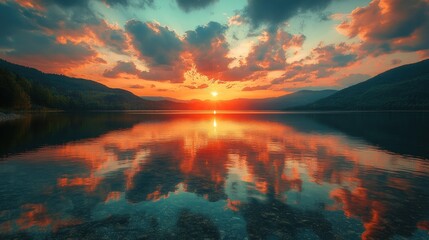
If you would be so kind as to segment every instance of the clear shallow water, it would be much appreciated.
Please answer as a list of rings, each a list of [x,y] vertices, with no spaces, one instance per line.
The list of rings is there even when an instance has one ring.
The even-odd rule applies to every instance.
[[[67,114],[63,113],[36,115],[17,121],[0,123],[0,239],[260,239],[429,239],[429,113],[308,113],[304,114],[258,113],[183,113],[118,112],[112,113]]]

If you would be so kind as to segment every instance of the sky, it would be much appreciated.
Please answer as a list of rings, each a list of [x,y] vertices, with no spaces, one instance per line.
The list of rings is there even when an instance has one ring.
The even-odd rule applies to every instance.
[[[213,99],[212,92],[218,92],[218,99],[274,97],[302,90],[341,89],[368,79],[391,68],[429,58],[429,0],[233,0],[4,0],[0,0],[0,58],[47,72],[93,80],[114,88],[126,89],[139,96],[158,96],[182,99]]]

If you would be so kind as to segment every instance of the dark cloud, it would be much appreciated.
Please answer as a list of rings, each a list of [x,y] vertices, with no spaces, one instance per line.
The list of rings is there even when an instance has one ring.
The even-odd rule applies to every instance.
[[[34,0],[32,1],[41,6],[54,5],[55,5],[59,6],[63,8],[76,8],[74,7],[84,8],[88,7],[91,2],[91,0]],[[110,6],[138,6],[140,7],[153,6],[155,0],[97,0],[104,3]]]
[[[22,3],[9,1],[0,3],[0,22],[8,24],[2,24],[2,31],[0,31],[0,53],[2,57],[9,59],[21,64],[37,67],[43,70],[57,72],[62,69],[69,68],[75,63],[74,67],[91,62],[102,62],[97,53],[92,47],[97,46],[105,47],[117,53],[123,53],[128,48],[126,36],[124,31],[118,27],[114,27],[103,20],[92,11],[89,5],[89,1],[64,1],[42,0],[34,0],[31,7],[24,5],[19,5]]]
[[[338,64],[338,66],[344,66],[349,65],[347,64],[356,60],[357,56],[356,54],[340,54],[332,57],[332,60]]]
[[[94,52],[96,51],[91,47],[105,47],[117,53],[123,54],[128,48],[125,32],[121,28],[111,25],[92,9],[89,0],[79,0],[75,1],[61,0],[32,0],[31,5],[27,5],[20,1],[18,2],[8,1],[0,3],[0,22],[9,24],[4,24],[0,33],[0,47],[6,45],[10,46],[13,45],[12,51],[17,52],[24,52],[27,44],[19,45],[13,42],[25,36],[31,46],[31,39],[36,38],[40,43],[41,38],[45,37],[44,45],[35,48],[45,53],[49,49],[55,49],[59,55],[62,49],[68,49],[82,47]],[[46,42],[50,42],[53,46],[43,49],[41,47],[46,46]],[[78,49],[77,53],[82,53],[82,49]]]
[[[424,0],[407,1],[397,0],[372,0],[368,6],[355,9],[346,20],[339,25],[337,29],[342,33],[352,38],[357,36],[364,41],[360,49],[365,55],[370,54],[376,56],[397,51],[412,51],[427,50],[429,47],[429,2]]]
[[[203,26],[199,26],[193,31],[187,31],[186,34],[186,40],[191,44],[200,47],[209,47],[212,41],[217,38],[224,38],[225,31],[229,28],[228,27],[219,23],[215,22],[209,22],[207,25]]]
[[[0,3],[0,23],[2,23],[0,34],[0,41],[4,40],[18,30],[30,30],[35,26],[30,22],[28,22],[26,18],[22,15],[18,9],[19,8],[17,4],[9,3]],[[28,17],[33,17],[34,14],[25,13],[31,15]]]
[[[318,66],[323,67],[328,67],[332,68],[343,67],[348,65],[358,60],[358,55],[354,53],[354,50],[352,46],[347,44],[343,42],[344,43],[324,45],[321,44],[313,50],[313,53],[312,53],[318,62]]]
[[[87,28],[88,32],[92,32],[103,44],[111,50],[115,52],[120,54],[124,54],[128,48],[127,39],[125,31],[119,28],[114,28],[107,23],[107,22],[103,20],[98,24]]]
[[[100,18],[96,12],[94,12],[90,5],[90,0],[79,0],[75,1],[63,0],[34,0],[34,5],[42,9],[41,12],[37,13],[41,16],[37,20],[39,25],[43,26],[51,30],[66,29],[72,29],[79,30],[85,25],[97,24],[100,22]]]
[[[127,48],[126,42],[126,38],[122,30],[109,29],[109,31],[105,31],[101,33],[100,34],[100,39],[102,39],[106,45],[110,46],[114,51],[119,52],[123,52],[123,50]]]
[[[132,20],[126,23],[125,28],[131,38],[132,45],[136,49],[141,60],[145,61],[150,70],[140,72],[139,77],[148,80],[158,80],[176,82],[183,82],[184,78],[183,74],[189,68],[183,60],[181,56],[184,49],[184,45],[182,41],[175,32],[166,27],[160,26],[159,24],[147,22],[145,23],[136,20]]]
[[[91,50],[89,46],[85,44],[76,44],[70,43],[62,44],[58,43],[54,37],[49,37],[44,35],[38,34],[33,34],[23,33],[15,36],[11,44],[9,45],[12,49],[6,51],[6,56],[23,57],[30,57],[49,58],[53,58],[50,60],[77,60],[91,56],[95,55],[93,50]]]
[[[116,65],[112,69],[108,70],[106,69],[103,74],[104,77],[113,78],[117,77],[120,75],[118,74],[124,73],[134,75],[139,75],[140,71],[137,69],[135,64],[131,62],[118,61]]]
[[[271,81],[271,84],[275,85],[279,84],[290,83],[294,83],[303,82],[307,81],[308,76],[302,75],[297,77],[296,75],[293,75],[297,72],[295,71],[287,70],[286,73],[279,78],[276,78]],[[302,66],[290,66],[290,68],[302,68]]]
[[[125,6],[137,6],[142,7],[153,6],[154,2],[154,0],[100,0],[102,1],[108,5],[111,6],[118,6],[116,5]]]
[[[225,33],[228,27],[215,22],[210,22],[204,26],[199,26],[193,31],[187,31],[185,40],[192,55],[195,64],[198,71],[212,78],[221,78],[223,72],[228,70],[228,66],[232,60],[227,56],[229,52],[229,45],[226,40]]]
[[[218,1],[219,0],[176,0],[176,1],[178,5],[183,11],[188,12],[193,11],[191,10],[196,10],[204,8]]]
[[[44,27],[49,24],[43,24],[43,18],[34,10],[24,8],[13,2],[0,3],[0,22],[6,24],[2,24],[2,31],[0,31],[0,56],[20,64],[29,65],[39,68],[46,71],[56,71],[78,65],[85,64],[92,61],[97,61],[97,54],[87,43],[58,42],[55,35],[48,34]]]
[[[90,62],[98,62],[100,58],[97,57],[97,53],[85,44],[72,44],[74,43],[59,44],[55,38],[44,36],[45,35],[24,33],[15,36],[11,43],[6,45],[0,45],[1,48],[8,48],[5,50],[0,50],[0,56],[14,62],[19,64],[28,65],[50,72],[57,72],[63,69],[67,69],[86,64]]]
[[[75,0],[71,1],[67,0],[37,0],[33,1],[41,5],[48,5],[53,4],[51,5],[56,5],[67,8],[72,7],[84,7],[88,5],[89,1],[90,0]]]
[[[136,20],[128,21],[125,26],[126,31],[131,35],[133,45],[138,52],[141,58],[145,60],[150,65],[170,65],[180,59],[180,54],[183,48],[183,44],[175,32],[166,27],[161,26],[155,23],[145,23]]]
[[[248,0],[248,4],[245,8],[243,12],[243,17],[249,21],[255,29],[256,28],[262,25],[267,25],[272,27],[276,27],[280,24],[288,20],[295,15],[309,11],[319,11],[325,9],[333,0],[299,0],[301,1],[293,0],[272,0],[268,2],[265,0]]]
[[[121,74],[128,74],[136,76],[138,78],[146,80],[151,80],[168,81],[176,83],[180,83],[184,81],[183,74],[186,68],[180,66],[154,66],[147,71],[143,71],[139,70],[133,62],[118,61],[114,67],[110,69],[106,69],[103,74],[104,77],[112,78],[116,78]]]
[[[149,72],[143,72],[140,74],[140,78],[147,80],[151,80],[168,81],[174,83],[182,83],[184,80],[184,74],[189,68],[189,66],[181,65],[178,65],[174,66],[165,66],[155,67],[151,68]]]

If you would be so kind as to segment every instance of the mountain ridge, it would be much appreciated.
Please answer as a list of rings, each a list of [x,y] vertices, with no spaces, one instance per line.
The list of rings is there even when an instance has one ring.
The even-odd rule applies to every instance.
[[[346,88],[330,96],[300,108],[302,110],[429,110],[429,58],[418,62],[404,65],[388,70],[373,77],[365,81]]]
[[[330,95],[338,91],[336,90],[327,89],[325,90],[302,90],[277,97],[255,99],[249,98],[239,98],[228,100],[216,100],[217,105],[223,109],[221,110],[237,110],[242,108],[248,110],[281,110],[288,107],[301,106],[315,101],[322,98]],[[201,100],[195,99],[187,100],[183,100],[166,97],[146,97],[142,96],[140,97],[147,100],[158,101],[170,101],[178,103],[192,104],[199,105],[213,103],[213,100]]]

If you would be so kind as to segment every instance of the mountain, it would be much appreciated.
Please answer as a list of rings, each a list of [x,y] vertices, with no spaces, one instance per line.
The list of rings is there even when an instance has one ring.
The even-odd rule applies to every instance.
[[[68,77],[63,75],[51,74],[44,73],[35,69],[14,64],[0,59],[0,77],[2,80],[0,83],[0,92],[2,92],[0,99],[0,107],[7,108],[16,108],[21,109],[36,108],[71,109],[137,109],[147,109],[158,108],[158,105],[154,106],[152,101],[144,100],[125,90],[110,88],[102,84],[93,81],[77,78]]]
[[[405,65],[389,70],[363,82],[344,89],[330,96],[303,107],[302,109],[313,110],[429,110],[429,59],[412,64]]]
[[[190,102],[186,100],[182,100],[174,98],[158,96],[141,96],[141,98],[146,100],[153,101],[169,101],[179,103],[183,103]]]
[[[227,110],[238,110],[242,109],[251,110],[282,110],[288,108],[303,106],[309,104],[333,94],[337,91],[335,90],[323,90],[317,91],[304,90],[278,97],[261,99],[236,99],[225,101],[216,101],[216,109]]]
[[[251,109],[260,109],[279,110],[301,106],[307,105],[308,104],[313,103],[321,99],[328,97],[337,92],[336,90],[318,90],[320,91],[312,90],[303,90],[275,98],[271,98],[258,100],[249,100],[251,105],[248,107]]]
[[[211,109],[215,108],[219,110],[280,110],[288,108],[303,106],[329,96],[338,91],[334,90],[322,90],[318,91],[306,90],[296,92],[278,97],[261,99],[238,99],[219,101],[214,102],[210,100],[182,100],[165,97],[141,97],[144,99],[155,101],[168,101],[176,103],[180,105],[182,109]]]

